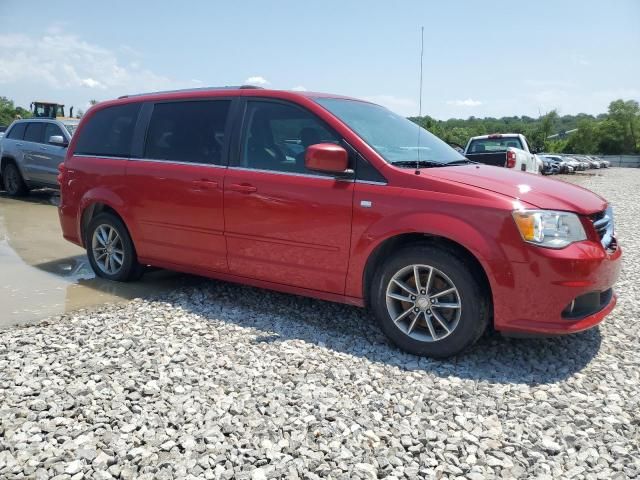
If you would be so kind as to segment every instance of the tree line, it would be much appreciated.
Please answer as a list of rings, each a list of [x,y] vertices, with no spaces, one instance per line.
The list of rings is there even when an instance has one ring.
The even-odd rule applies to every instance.
[[[4,96],[0,96],[0,126],[8,126],[11,122],[17,118],[27,118],[31,117],[31,112],[19,106],[15,106],[13,101]]]
[[[525,135],[538,150],[549,152],[587,154],[640,154],[640,106],[637,101],[620,99],[611,102],[606,113],[595,115],[583,114],[559,116],[555,109],[537,118],[522,116],[495,118],[478,118],[438,120],[428,116],[409,118],[414,122],[422,126],[448,143],[464,147],[469,139],[474,136],[496,133],[520,133]]]
[[[32,115],[31,111],[19,106],[16,106],[12,100],[4,96],[0,96],[0,126],[9,126],[13,120],[18,119],[30,118]],[[74,115],[77,118],[81,118],[84,113],[82,109],[78,109]],[[99,103],[93,99],[89,101],[90,106]]]
[[[409,118],[450,144],[464,147],[470,137],[494,133],[523,133],[538,150],[548,152],[594,154],[640,154],[640,106],[637,101],[620,99],[611,102],[606,113],[595,116],[586,114],[568,115],[560,116],[555,109],[537,118],[526,116],[517,116],[497,118],[478,118],[439,120],[427,116]],[[0,96],[0,125],[9,125],[15,118],[29,118],[32,114],[6,97]],[[82,110],[77,110],[78,117],[82,116]],[[89,104],[95,104],[97,100],[91,100]]]

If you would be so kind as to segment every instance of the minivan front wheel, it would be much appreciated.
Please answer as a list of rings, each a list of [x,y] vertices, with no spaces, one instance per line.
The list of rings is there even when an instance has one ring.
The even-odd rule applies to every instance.
[[[22,176],[17,166],[12,162],[8,162],[5,166],[2,173],[4,188],[9,196],[21,196],[28,193],[28,188],[22,177]]]
[[[383,331],[398,347],[413,354],[441,358],[457,354],[474,343],[486,329],[489,317],[486,294],[479,283],[477,273],[449,250],[428,245],[417,244],[405,247],[386,260],[376,272],[372,284],[371,306]]]
[[[113,281],[126,281],[138,279],[142,272],[142,268],[137,261],[136,253],[128,231],[122,221],[117,217],[109,213],[101,213],[92,219],[87,228],[85,243],[89,261],[96,275]]]

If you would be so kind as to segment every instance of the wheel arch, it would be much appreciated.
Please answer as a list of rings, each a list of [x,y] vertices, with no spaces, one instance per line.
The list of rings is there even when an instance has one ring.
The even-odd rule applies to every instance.
[[[101,213],[110,213],[119,218],[125,225],[128,229],[125,219],[117,210],[107,203],[97,201],[89,204],[85,207],[82,210],[80,218],[80,238],[84,247],[86,247],[85,238],[86,230],[91,220]]]
[[[19,164],[15,158],[11,155],[9,155],[5,153],[3,153],[2,157],[0,160],[0,174],[1,176],[5,168],[8,163],[12,163],[15,164],[22,174],[22,171]]]
[[[441,248],[450,251],[459,258],[463,258],[470,267],[480,278],[481,285],[489,302],[490,313],[492,317],[493,307],[493,293],[490,279],[485,266],[469,248],[458,242],[447,237],[435,234],[415,232],[408,232],[395,235],[385,239],[376,246],[368,257],[363,272],[362,286],[365,305],[369,306],[371,287],[376,271],[382,265],[384,258],[403,247],[409,245],[422,244]]]

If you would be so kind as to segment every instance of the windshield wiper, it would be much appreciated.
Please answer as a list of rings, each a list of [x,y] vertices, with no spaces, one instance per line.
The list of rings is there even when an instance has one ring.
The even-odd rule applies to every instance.
[[[451,162],[446,163],[445,166],[457,165],[472,164],[479,164],[480,162],[470,160],[465,158],[465,159],[456,160]]]
[[[441,162],[422,160],[415,160],[411,161],[407,160],[408,161],[400,161],[392,162],[392,165],[400,167],[417,168],[421,168],[440,167],[447,165]]]

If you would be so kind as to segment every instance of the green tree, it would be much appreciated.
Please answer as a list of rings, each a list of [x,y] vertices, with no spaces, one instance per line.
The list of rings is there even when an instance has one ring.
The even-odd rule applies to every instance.
[[[569,138],[563,149],[563,153],[589,154],[597,152],[598,142],[597,134],[598,124],[593,120],[585,118],[578,121],[578,129]]]
[[[624,150],[624,126],[609,117],[600,122],[598,130],[598,143],[597,152],[599,153],[617,155],[625,153],[632,153]]]
[[[31,113],[27,110],[21,107],[15,107],[14,102],[6,97],[2,96],[0,99],[0,125],[8,125],[12,122],[17,118],[27,118],[31,117]]]
[[[540,124],[539,129],[541,136],[542,148],[546,149],[549,136],[553,133],[558,116],[557,110],[554,109],[549,112],[540,118]]]
[[[634,100],[623,101],[621,98],[610,103],[609,108],[609,119],[618,124],[622,132],[623,150],[629,153],[640,151],[637,134],[640,129],[640,106],[638,102]]]

